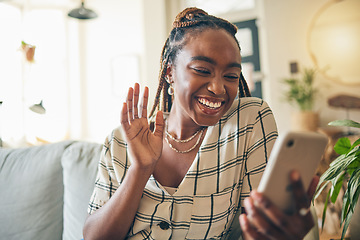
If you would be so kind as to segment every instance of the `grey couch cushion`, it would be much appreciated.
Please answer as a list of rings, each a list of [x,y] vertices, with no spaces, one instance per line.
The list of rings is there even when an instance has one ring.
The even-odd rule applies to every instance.
[[[64,151],[72,142],[67,141],[43,146],[18,149],[0,149],[0,233],[1,239],[24,239],[51,240],[61,239],[63,227],[63,192],[61,158]]]
[[[62,158],[64,190],[64,226],[63,239],[67,240],[78,239],[82,239],[82,231],[84,222],[87,216],[87,208],[90,196],[94,188],[94,184],[96,176],[102,145],[96,143],[76,142],[66,149]]]

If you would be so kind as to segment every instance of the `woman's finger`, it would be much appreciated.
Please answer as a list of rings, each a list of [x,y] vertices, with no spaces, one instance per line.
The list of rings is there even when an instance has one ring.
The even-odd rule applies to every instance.
[[[309,199],[312,199],[316,191],[317,186],[319,182],[319,178],[320,180],[319,176],[314,176],[310,184],[309,188],[307,192],[307,195]]]
[[[147,113],[148,97],[148,91],[149,93],[148,87],[145,87],[143,96],[142,100],[141,109],[141,117],[143,118],[147,118]]]
[[[239,218],[240,225],[242,230],[243,239],[247,240],[258,239],[263,239],[262,235],[253,227],[251,225],[249,219],[248,219],[246,214],[241,214]]]
[[[134,86],[134,90],[133,107],[133,111],[134,119],[138,118],[138,103],[140,90],[139,89],[139,84],[137,83],[136,82]]]
[[[308,197],[304,189],[302,181],[299,172],[294,170],[290,174],[291,187],[295,202],[296,210],[299,215],[304,216],[309,215],[311,218],[311,215],[309,209],[311,201]]]
[[[156,115],[155,122],[155,124],[154,135],[162,138],[163,136],[164,129],[165,127],[164,128],[165,125],[162,111],[158,111]]]
[[[263,235],[268,237],[270,239],[284,239],[284,235],[276,225],[275,225],[265,216],[263,207],[261,206],[256,206],[253,198],[249,197],[244,200],[245,210],[246,208],[247,217],[251,224],[253,226]]]
[[[288,224],[288,220],[287,220],[286,216],[281,209],[277,208],[274,204],[261,193],[256,190],[252,191],[250,195],[252,199],[253,199],[256,206],[261,209],[264,215],[275,225],[279,228],[282,229],[286,229]]]
[[[294,200],[295,200],[296,212],[294,216],[293,217],[294,222],[298,222],[299,226],[295,229],[293,229],[293,233],[298,236],[300,237],[305,235],[314,225],[314,221],[312,215],[310,211],[310,207],[311,201],[304,189],[301,178],[299,172],[294,170],[290,174],[290,179],[292,188],[292,192]]]
[[[120,116],[120,120],[121,124],[122,125],[124,129],[128,129],[129,127],[128,116],[128,112],[127,105],[124,101]]]
[[[127,100],[127,109],[128,117],[129,121],[132,121],[133,119],[133,92],[134,92],[133,88],[130,87],[128,91]]]

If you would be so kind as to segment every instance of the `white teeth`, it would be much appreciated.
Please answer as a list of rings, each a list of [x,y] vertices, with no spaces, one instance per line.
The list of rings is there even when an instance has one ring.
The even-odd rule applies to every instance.
[[[207,107],[215,109],[215,108],[219,108],[221,106],[221,102],[211,102],[204,98],[199,98],[198,101],[202,104],[207,106]]]

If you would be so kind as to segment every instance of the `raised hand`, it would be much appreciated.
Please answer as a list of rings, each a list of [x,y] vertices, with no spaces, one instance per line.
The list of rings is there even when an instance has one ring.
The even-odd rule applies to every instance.
[[[303,239],[305,235],[309,232],[314,225],[314,221],[311,213],[309,209],[312,198],[319,180],[318,177],[314,177],[307,193],[305,193],[300,176],[295,170],[290,175],[290,179],[292,183],[292,190],[296,205],[296,213],[289,215],[284,213],[273,204],[262,194],[256,191],[252,191],[249,198],[245,198],[244,202],[246,213],[240,216],[240,224],[243,232],[243,236],[245,240],[254,239],[274,239],[279,240],[283,239],[285,240],[292,239],[297,240]]]
[[[150,168],[154,167],[162,152],[163,140],[164,122],[163,115],[161,111],[157,113],[155,121],[155,128],[153,132],[150,129],[147,117],[148,91],[149,91],[147,87],[145,87],[139,112],[138,106],[139,98],[139,85],[137,82],[133,88],[129,88],[127,98],[127,102],[123,102],[123,107],[121,113],[121,125],[125,135],[128,146],[130,157],[132,164],[141,168]]]

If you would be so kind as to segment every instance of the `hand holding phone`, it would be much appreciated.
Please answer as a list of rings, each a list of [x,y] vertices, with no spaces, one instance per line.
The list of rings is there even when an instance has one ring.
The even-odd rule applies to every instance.
[[[291,191],[290,184],[289,175],[292,170],[297,170],[300,174],[305,191],[307,191],[326,146],[328,141],[326,136],[318,133],[310,132],[288,132],[279,136],[275,143],[266,168],[257,190],[262,193],[274,203],[277,207],[290,214],[295,211],[295,202]]]

